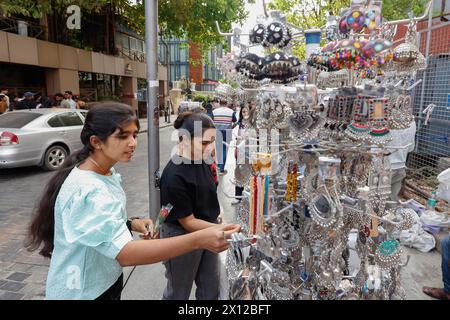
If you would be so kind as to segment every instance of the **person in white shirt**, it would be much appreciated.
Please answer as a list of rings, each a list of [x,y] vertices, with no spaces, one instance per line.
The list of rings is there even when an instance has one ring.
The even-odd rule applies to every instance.
[[[223,142],[230,143],[231,137],[231,131],[234,127],[234,125],[237,121],[236,114],[232,109],[227,106],[227,101],[221,99],[220,103],[220,107],[213,110],[213,119],[215,126],[217,130],[216,143],[217,160],[218,160],[219,175],[223,175],[227,173],[225,167],[227,156],[228,148],[226,144],[223,144]]]
[[[62,101],[60,106],[61,108],[76,109],[77,107],[76,102],[72,99],[73,95],[71,91],[65,91],[64,96],[65,99]]]
[[[391,149],[391,154],[389,157],[391,164],[392,173],[391,178],[391,197],[390,197],[392,201],[399,201],[399,194],[402,187],[403,180],[406,178],[406,162],[408,153],[413,151],[415,146],[416,124],[414,121],[408,128],[404,129],[392,129],[391,132],[393,139],[385,146],[390,147],[394,147],[397,149]]]
[[[6,103],[8,110],[10,106],[10,99],[8,95],[8,91],[9,92],[7,88],[3,88],[0,90],[0,94],[3,94],[4,95],[4,99]]]

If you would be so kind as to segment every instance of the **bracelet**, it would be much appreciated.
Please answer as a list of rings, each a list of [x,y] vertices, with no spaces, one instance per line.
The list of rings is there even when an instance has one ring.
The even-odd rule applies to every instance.
[[[130,217],[132,218],[128,218],[126,222],[126,225],[130,232],[132,231],[132,221],[136,219],[142,219],[139,217]]]

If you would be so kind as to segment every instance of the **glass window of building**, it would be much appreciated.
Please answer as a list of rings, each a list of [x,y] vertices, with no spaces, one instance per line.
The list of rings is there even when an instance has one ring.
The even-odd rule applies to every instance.
[[[130,37],[130,49],[135,50],[139,49],[138,48],[137,43],[137,39],[135,38]]]
[[[129,49],[130,47],[129,41],[129,37],[127,35],[123,34],[121,34],[121,44],[123,48]]]

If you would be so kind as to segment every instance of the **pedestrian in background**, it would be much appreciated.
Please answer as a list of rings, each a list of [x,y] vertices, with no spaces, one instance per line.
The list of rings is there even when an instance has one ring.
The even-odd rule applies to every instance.
[[[60,106],[61,108],[76,109],[76,102],[72,99],[73,95],[71,91],[65,91],[64,96],[64,101],[63,99]]]
[[[217,130],[216,143],[216,148],[217,158],[219,169],[219,175],[223,175],[227,173],[225,169],[226,160],[227,160],[228,145],[230,142],[232,133],[231,132],[233,125],[237,122],[236,114],[232,109],[227,106],[227,100],[221,100],[219,107],[213,110],[213,119],[215,126]]]
[[[6,96],[4,94],[0,94],[0,114],[2,114],[6,112],[7,110],[8,112],[8,107],[9,107],[7,103]]]
[[[43,108],[51,108],[52,104],[52,100],[48,97],[40,95],[35,99],[36,105],[36,109]]]
[[[61,93],[56,93],[54,96],[52,103],[52,107],[60,107],[61,103],[64,99],[64,95]]]
[[[241,164],[239,160],[243,159],[247,163],[247,157],[249,157],[249,154],[246,149],[246,133],[247,129],[246,122],[249,118],[250,112],[249,108],[243,103],[241,106],[239,114],[239,118],[237,123],[238,127],[238,137],[236,138],[235,157],[236,161],[236,165]],[[231,203],[232,205],[236,205],[240,203],[242,199],[242,195],[244,190],[244,186],[235,185],[235,194],[236,200]]]
[[[12,111],[16,110],[16,108],[20,102],[24,99],[23,94],[24,93],[19,93],[19,94],[14,96],[12,102],[10,104],[9,110]]]
[[[34,100],[34,94],[30,92],[25,92],[24,95],[24,99],[19,101],[15,107],[15,110],[35,109],[37,105],[35,101]]]
[[[450,236],[447,236],[442,240],[441,245],[441,259],[442,257],[441,266],[443,282],[443,288],[423,287],[423,292],[428,295],[436,299],[443,300],[450,300]]]
[[[216,101],[216,99],[209,99],[209,100],[205,107],[207,115],[212,119],[213,119],[213,111],[214,107],[213,105]]]
[[[7,109],[11,108],[10,107],[10,99],[8,95],[9,91],[7,88],[1,88],[0,90],[0,94],[4,95],[5,96],[6,106],[7,104]]]

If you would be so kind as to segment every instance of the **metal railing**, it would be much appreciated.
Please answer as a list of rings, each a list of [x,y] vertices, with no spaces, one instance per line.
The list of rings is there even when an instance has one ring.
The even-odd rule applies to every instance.
[[[43,40],[46,32],[46,27],[33,22],[16,19],[5,17],[0,17],[0,31],[11,32],[9,33],[14,33],[26,36]]]
[[[422,83],[415,88],[412,95],[414,103],[413,109],[417,124],[416,141],[415,150],[409,156],[407,164],[408,170],[406,185],[420,193],[423,199],[427,198],[438,187],[437,174],[450,167],[450,23],[439,19],[433,19],[430,12],[430,17],[424,30],[419,30],[419,43],[421,43],[421,51],[427,59],[427,69],[417,73],[416,80],[422,79]],[[444,207],[448,205],[443,203]]]
[[[196,84],[195,88],[197,92],[198,91],[207,92],[212,92],[216,90],[217,84],[212,84],[205,83],[201,84]]]
[[[146,62],[145,57],[145,53],[140,52],[136,50],[129,49],[121,47],[117,47],[117,50],[120,57],[126,57],[131,60],[134,61],[138,61],[144,63]]]

